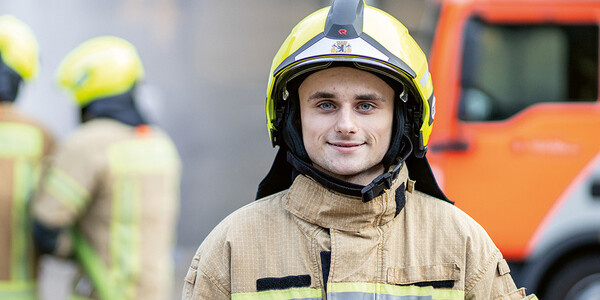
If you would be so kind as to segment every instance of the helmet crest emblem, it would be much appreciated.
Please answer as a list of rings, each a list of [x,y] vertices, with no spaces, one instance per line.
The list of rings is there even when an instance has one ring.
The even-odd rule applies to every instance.
[[[352,47],[348,41],[335,41],[337,42],[333,44],[331,49],[331,53],[351,53],[352,51]]]

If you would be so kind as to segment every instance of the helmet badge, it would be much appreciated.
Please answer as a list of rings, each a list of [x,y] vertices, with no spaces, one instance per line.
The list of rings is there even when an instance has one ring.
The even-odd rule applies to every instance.
[[[343,41],[345,40],[341,41],[337,41],[332,45],[331,49],[331,53],[350,53],[352,52],[352,48],[351,44],[347,41]]]

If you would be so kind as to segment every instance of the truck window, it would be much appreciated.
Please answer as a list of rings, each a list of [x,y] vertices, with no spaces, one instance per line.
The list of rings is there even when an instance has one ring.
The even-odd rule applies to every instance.
[[[534,104],[544,102],[557,102],[598,101],[598,25],[581,25],[547,24],[541,25],[519,24],[502,24],[488,23],[478,18],[473,18],[467,22],[463,44],[463,54],[461,83],[462,93],[459,105],[459,119],[465,121],[492,121],[503,120]]]

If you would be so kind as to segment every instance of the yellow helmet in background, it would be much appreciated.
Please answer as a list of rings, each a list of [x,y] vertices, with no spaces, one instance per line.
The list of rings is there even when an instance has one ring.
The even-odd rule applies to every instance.
[[[2,15],[0,18],[0,54],[4,63],[12,69],[24,79],[27,81],[36,76],[39,71],[39,46],[34,34],[28,25],[11,15]]]
[[[408,117],[413,126],[412,132],[408,134],[414,147],[414,154],[420,158],[425,154],[433,122],[435,100],[433,93],[433,87],[425,55],[402,24],[396,19],[385,12],[365,4],[363,0],[336,0],[331,6],[319,10],[308,16],[295,26],[273,59],[266,95],[266,113],[269,132],[273,145],[281,145],[285,114],[286,101],[290,94],[288,83],[299,77],[321,69],[343,64],[371,72],[389,79],[395,90],[407,93],[412,96],[400,95],[402,99],[411,110]],[[400,132],[404,132],[404,128],[397,128]]]
[[[84,107],[94,100],[116,95],[129,91],[139,81],[144,78],[144,71],[142,63],[134,46],[126,40],[112,36],[104,36],[91,39],[83,43],[69,53],[59,66],[56,77],[59,85],[69,91],[76,100],[80,107]]]

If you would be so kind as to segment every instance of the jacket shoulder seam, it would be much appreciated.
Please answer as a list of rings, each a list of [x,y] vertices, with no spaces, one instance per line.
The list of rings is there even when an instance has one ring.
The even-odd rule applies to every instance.
[[[491,267],[489,266],[496,265],[497,263],[497,256],[499,252],[496,250],[494,254],[490,256],[490,257],[486,262],[484,266],[474,277],[470,282],[465,285],[465,296],[470,294],[472,290],[480,281],[483,277],[484,273]]]
[[[224,285],[219,282],[219,280],[210,274],[203,265],[199,265],[198,270],[202,272],[202,274],[208,278],[218,289],[223,295],[228,297],[232,294],[231,293]]]

